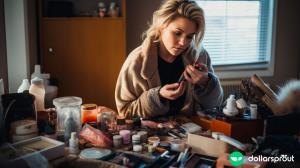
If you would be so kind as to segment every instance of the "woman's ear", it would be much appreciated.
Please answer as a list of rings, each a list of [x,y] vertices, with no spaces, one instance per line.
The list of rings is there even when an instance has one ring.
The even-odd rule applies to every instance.
[[[158,29],[158,40],[161,40],[162,34],[164,30],[164,26],[160,26]]]
[[[165,28],[165,26],[161,25],[163,26],[160,26],[158,30],[159,30],[159,34],[160,36]]]
[[[166,29],[167,25],[168,24],[164,24],[160,26],[159,29],[160,34]]]

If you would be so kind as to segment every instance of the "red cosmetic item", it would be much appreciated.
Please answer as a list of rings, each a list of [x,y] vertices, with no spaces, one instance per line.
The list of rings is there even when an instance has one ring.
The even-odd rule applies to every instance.
[[[88,141],[92,144],[98,147],[107,148],[111,147],[113,142],[112,141],[108,136],[101,131],[92,127],[88,124],[85,124],[79,135],[80,135],[80,137]]]

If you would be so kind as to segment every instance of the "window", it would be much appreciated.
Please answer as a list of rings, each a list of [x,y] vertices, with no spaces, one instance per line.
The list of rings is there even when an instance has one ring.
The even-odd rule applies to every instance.
[[[251,71],[249,76],[255,72],[252,71],[260,69],[256,73],[260,75],[273,75],[274,58],[274,54],[272,51],[273,34],[274,4],[274,0],[200,0],[196,2],[202,7],[205,12],[206,24],[206,32],[203,41],[203,45],[210,55],[212,60],[213,65],[220,77],[239,77],[235,75],[234,71],[240,70]],[[239,71],[240,77],[244,77],[246,75]],[[232,72],[230,76],[230,71]]]

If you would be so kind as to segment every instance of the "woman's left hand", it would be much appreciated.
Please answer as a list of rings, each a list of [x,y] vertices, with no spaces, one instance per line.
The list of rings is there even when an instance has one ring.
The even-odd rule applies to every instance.
[[[193,84],[201,85],[206,86],[209,80],[208,73],[208,69],[206,65],[201,63],[197,63],[195,66],[191,65],[187,65],[184,72],[184,76],[187,81]]]

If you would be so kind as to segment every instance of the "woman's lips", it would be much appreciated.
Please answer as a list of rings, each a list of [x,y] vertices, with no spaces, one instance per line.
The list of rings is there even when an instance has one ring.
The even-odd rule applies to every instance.
[[[175,50],[179,51],[183,49],[184,48],[178,47],[174,47]]]

